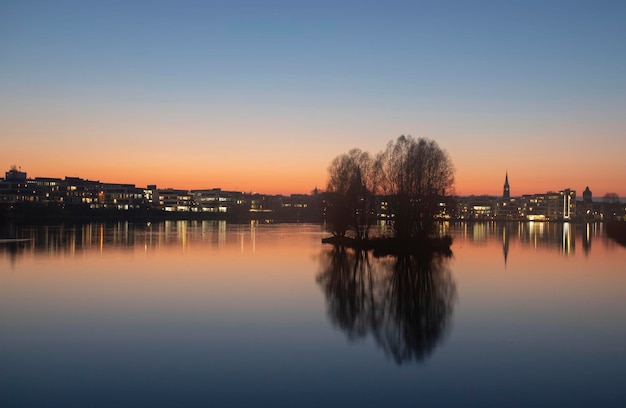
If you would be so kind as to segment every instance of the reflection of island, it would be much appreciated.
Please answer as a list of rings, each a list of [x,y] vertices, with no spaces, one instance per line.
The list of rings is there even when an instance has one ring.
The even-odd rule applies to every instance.
[[[455,285],[447,265],[447,259],[439,255],[419,257],[411,256],[381,259],[371,258],[367,252],[347,250],[340,246],[322,254],[322,270],[317,279],[326,295],[329,316],[332,322],[346,332],[349,339],[355,340],[371,334],[380,347],[399,364],[412,361],[421,361],[431,353],[444,336],[449,325],[456,293]]]

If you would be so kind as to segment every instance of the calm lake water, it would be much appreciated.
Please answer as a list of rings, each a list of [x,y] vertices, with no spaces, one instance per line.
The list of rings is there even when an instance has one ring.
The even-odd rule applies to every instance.
[[[275,224],[173,221],[146,225],[128,224],[0,228],[0,238],[24,238],[23,242],[0,241],[0,407],[270,406],[589,407],[626,407],[626,249],[607,238],[601,224],[580,225],[535,223],[441,225],[454,239],[452,258],[413,259],[377,258],[320,244],[326,234],[319,225]]]

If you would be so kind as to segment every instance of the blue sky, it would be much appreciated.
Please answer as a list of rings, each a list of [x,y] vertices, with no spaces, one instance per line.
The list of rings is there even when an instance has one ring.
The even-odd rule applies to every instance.
[[[626,195],[625,166],[620,154],[626,151],[626,1],[319,2],[271,1],[169,2],[18,1],[0,4],[0,121],[0,136],[7,144],[0,157],[5,167],[17,161],[33,174],[98,176],[108,168],[78,161],[52,163],[32,152],[33,145],[90,155],[89,146],[107,139],[108,148],[116,145],[127,175],[137,174],[136,184],[144,182],[142,169],[150,169],[158,184],[162,157],[187,155],[193,161],[172,161],[189,169],[176,173],[183,187],[185,174],[202,172],[208,186],[243,187],[246,181],[234,182],[215,166],[197,164],[205,153],[264,168],[267,161],[301,167],[301,193],[325,182],[325,170],[331,158],[355,146],[374,152],[401,134],[433,138],[450,153],[457,167],[457,190],[462,193],[478,192],[478,181],[485,184],[484,191],[500,190],[505,169],[521,185],[539,190],[571,187],[581,191],[587,184]],[[276,166],[254,182],[279,178],[284,170]],[[144,151],[146,157],[135,167],[123,164]],[[574,170],[577,165],[586,165],[598,174]]]

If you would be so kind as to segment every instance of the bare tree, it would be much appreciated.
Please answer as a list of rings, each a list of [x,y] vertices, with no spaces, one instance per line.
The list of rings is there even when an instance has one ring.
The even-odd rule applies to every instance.
[[[610,219],[608,220],[619,218],[624,215],[624,209],[621,205],[620,199],[617,193],[613,192],[607,192],[603,198],[602,209],[605,219]]]
[[[431,233],[434,225],[434,218],[438,211],[440,202],[452,192],[454,181],[454,168],[446,151],[440,148],[435,141],[422,138],[416,140],[409,136],[400,136],[395,142],[391,141],[377,159],[383,193],[388,197],[395,216],[395,228],[396,236],[402,239],[413,238]]]
[[[336,157],[328,168],[329,178],[327,189],[329,200],[328,217],[330,221],[333,234],[344,236],[348,230],[354,231],[355,237],[359,239],[367,238],[374,211],[374,199],[373,192],[376,187],[375,164],[368,153],[357,149],[352,149],[348,153]]]
[[[604,196],[603,198],[603,202],[609,204],[620,204],[620,200],[618,194],[613,192],[607,192]]]
[[[377,154],[374,160],[369,154],[358,149],[352,149],[348,153],[336,157],[328,168],[329,176],[327,191],[330,202],[327,215],[334,235],[345,236],[347,231],[353,231],[357,239],[367,238],[370,226],[376,213],[375,202],[375,195],[385,195],[393,213],[396,238],[411,239],[427,235],[433,231],[435,215],[440,211],[440,204],[452,191],[454,180],[454,168],[445,150],[441,149],[435,141],[421,138],[416,140],[409,136],[401,136],[395,141],[390,141],[385,150]]]

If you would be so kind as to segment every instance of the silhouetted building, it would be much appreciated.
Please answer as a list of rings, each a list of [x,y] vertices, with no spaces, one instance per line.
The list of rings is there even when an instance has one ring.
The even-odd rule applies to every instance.
[[[5,173],[5,177],[0,186],[0,201],[11,203],[23,201],[32,201],[32,188],[29,188],[27,181],[26,172],[21,172],[14,164],[9,171]]]
[[[133,184],[106,183],[74,177],[56,178],[38,177],[31,179],[15,165],[0,180],[0,203],[5,208],[14,208],[20,205],[35,207],[83,208],[129,210],[149,207],[168,212],[181,211],[228,214],[237,216],[247,214],[256,217],[271,214],[275,219],[314,220],[327,215],[331,200],[328,192],[313,191],[312,195],[300,194],[270,196],[255,193],[251,194],[235,191],[223,191],[219,188],[197,190],[157,189],[157,185],[149,185],[145,188],[138,188]],[[621,219],[626,217],[626,206],[618,200],[593,203],[589,186],[584,191],[582,200],[576,201],[576,191],[569,189],[541,194],[530,194],[519,197],[511,197],[507,170],[505,177],[502,197],[488,196],[442,197],[435,218],[440,219],[478,220],[581,221]],[[385,220],[395,220],[394,208],[390,205],[391,196],[377,195],[373,207],[367,209],[372,219]]]
[[[14,165],[13,165],[8,172],[5,173],[5,180],[8,181],[13,181],[26,182],[27,178],[27,173],[25,172],[21,172],[21,167],[18,171],[18,168]]]
[[[583,202],[589,204],[587,203],[592,203],[592,193],[588,186],[587,186],[583,192]]]
[[[506,173],[504,186],[503,187],[503,198],[507,199],[510,198],[510,188],[508,178],[508,170]]]

